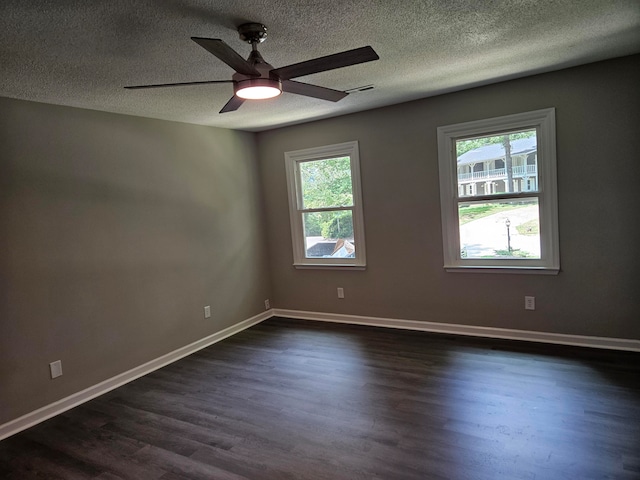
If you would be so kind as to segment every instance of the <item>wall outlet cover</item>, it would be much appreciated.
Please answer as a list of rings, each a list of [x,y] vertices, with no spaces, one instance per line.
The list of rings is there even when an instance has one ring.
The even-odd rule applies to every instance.
[[[62,376],[62,367],[61,360],[59,360],[49,364],[50,368],[51,378],[54,379],[60,376]]]
[[[531,296],[525,296],[525,310],[535,310],[535,297]]]

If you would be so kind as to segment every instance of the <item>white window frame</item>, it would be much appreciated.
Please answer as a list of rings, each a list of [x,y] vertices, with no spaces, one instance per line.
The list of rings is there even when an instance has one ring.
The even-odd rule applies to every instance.
[[[557,192],[555,114],[554,107],[540,110],[440,127],[437,129],[444,263],[445,270],[449,272],[541,273],[546,274],[557,274],[560,268],[559,251]],[[520,192],[469,197],[460,197],[458,191],[456,141],[465,139],[536,128],[537,134],[538,162],[538,192]],[[538,198],[541,252],[541,259],[470,259],[461,257],[458,206],[459,202],[498,200],[499,199]]]
[[[366,265],[366,254],[364,232],[364,219],[362,205],[362,195],[358,141],[344,143],[285,152],[285,159],[289,204],[290,219],[293,250],[293,265],[297,268],[337,268],[364,269]],[[328,210],[351,210],[352,214],[354,233],[354,241],[356,248],[354,258],[306,258],[305,253],[305,244],[303,214],[308,211],[303,208],[299,163],[304,162],[335,158],[350,157],[353,203],[353,207],[328,208]]]

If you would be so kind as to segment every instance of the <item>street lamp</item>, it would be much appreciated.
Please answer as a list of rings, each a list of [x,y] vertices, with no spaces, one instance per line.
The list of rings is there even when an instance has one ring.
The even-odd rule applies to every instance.
[[[505,222],[505,223],[507,230],[508,249],[509,254],[511,254],[512,248],[511,250],[510,231],[510,225],[511,223],[508,217]]]

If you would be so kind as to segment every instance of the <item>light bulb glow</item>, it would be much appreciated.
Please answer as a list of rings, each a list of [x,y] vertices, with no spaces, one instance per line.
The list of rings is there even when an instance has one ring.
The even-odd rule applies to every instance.
[[[264,86],[250,86],[238,90],[236,93],[238,97],[246,99],[266,99],[275,97],[281,94],[280,90],[274,87]]]
[[[244,99],[266,99],[276,97],[282,93],[281,87],[281,83],[277,80],[265,78],[259,78],[255,79],[250,79],[241,81],[236,84],[235,95]]]

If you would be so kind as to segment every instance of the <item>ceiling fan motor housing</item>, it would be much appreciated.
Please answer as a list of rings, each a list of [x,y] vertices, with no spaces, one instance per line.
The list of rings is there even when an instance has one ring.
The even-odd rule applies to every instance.
[[[265,25],[258,23],[246,23],[238,26],[238,31],[240,38],[248,43],[253,44],[262,43],[266,39],[267,35],[267,29]]]

